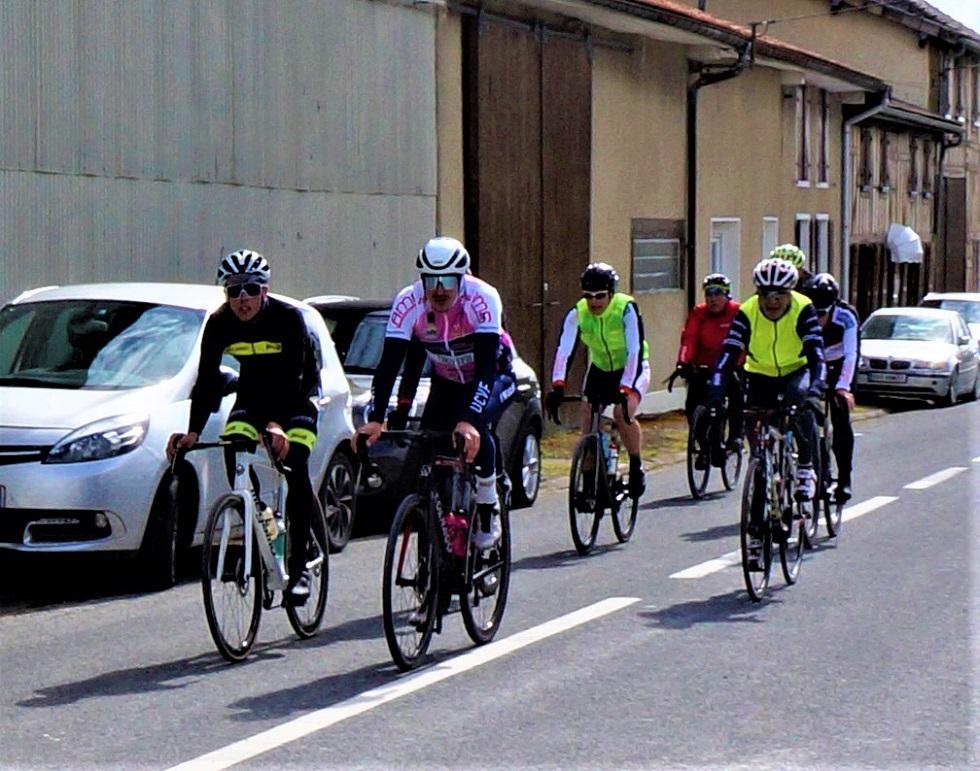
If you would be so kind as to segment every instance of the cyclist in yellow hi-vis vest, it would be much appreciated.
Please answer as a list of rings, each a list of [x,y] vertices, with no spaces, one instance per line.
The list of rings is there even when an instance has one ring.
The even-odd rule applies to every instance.
[[[591,404],[614,405],[614,418],[630,459],[629,491],[630,497],[639,498],[645,490],[645,481],[641,458],[642,430],[633,418],[650,381],[649,350],[644,337],[642,317],[632,296],[617,291],[619,277],[616,271],[607,263],[597,262],[589,265],[581,275],[582,296],[566,315],[554,359],[551,390],[546,399],[547,412],[553,421],[559,424],[558,409],[563,399],[568,366],[580,339],[588,350],[588,366],[582,391],[585,397],[580,410],[582,432],[589,432]],[[631,422],[627,424],[623,412],[624,405]]]
[[[309,576],[306,565],[314,497],[307,461],[316,442],[317,410],[310,398],[315,392],[318,378],[317,367],[307,329],[299,310],[268,295],[271,270],[263,255],[246,249],[229,253],[219,265],[217,281],[225,290],[227,301],[208,319],[203,333],[198,376],[192,391],[188,433],[171,435],[166,454],[171,458],[178,449],[190,449],[197,442],[210,414],[219,408],[224,388],[220,368],[222,356],[227,353],[240,363],[236,400],[223,433],[258,440],[265,431],[278,458],[288,468],[287,523],[291,545],[288,571],[289,581],[283,598],[297,606],[305,603],[309,595]]]

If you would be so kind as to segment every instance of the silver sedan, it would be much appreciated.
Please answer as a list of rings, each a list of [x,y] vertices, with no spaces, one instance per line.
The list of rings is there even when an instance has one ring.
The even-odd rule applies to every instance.
[[[960,398],[977,399],[980,394],[980,351],[962,316],[955,311],[920,307],[879,308],[861,326],[860,354],[856,377],[858,394],[931,399],[952,405]]]

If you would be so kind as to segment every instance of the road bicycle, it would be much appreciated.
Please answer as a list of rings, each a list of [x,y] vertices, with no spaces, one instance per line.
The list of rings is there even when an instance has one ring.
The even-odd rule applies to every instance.
[[[314,495],[310,539],[306,567],[310,574],[310,593],[305,605],[296,605],[282,600],[288,580],[285,568],[292,547],[289,541],[287,523],[285,466],[275,458],[267,437],[262,438],[268,463],[263,463],[257,452],[258,441],[238,438],[198,443],[185,452],[221,447],[224,451],[224,460],[232,489],[217,501],[209,514],[204,533],[201,576],[205,613],[212,638],[222,656],[233,663],[245,660],[255,642],[262,611],[278,606],[284,607],[291,626],[299,637],[305,639],[315,634],[323,618],[328,592],[328,558],[327,521],[319,502]],[[274,495],[269,502],[263,501],[258,470],[277,475]]]
[[[464,459],[461,442],[453,433],[419,429],[383,431],[380,438],[417,445],[421,462],[416,490],[399,503],[387,539],[383,571],[383,623],[385,638],[394,663],[404,672],[422,664],[433,635],[441,632],[444,615],[459,611],[467,633],[478,646],[492,641],[500,626],[507,601],[511,567],[511,550],[509,482],[505,471],[498,474],[498,494],[502,534],[495,547],[482,551],[473,544],[473,530],[479,526],[476,499],[476,476],[473,466]],[[364,448],[359,446],[359,454],[364,458]]]
[[[744,447],[742,442],[731,443],[730,424],[726,418],[728,405],[726,400],[725,405],[714,414],[705,404],[697,405],[689,419],[686,465],[689,489],[693,498],[697,500],[704,497],[712,466],[720,469],[724,488],[730,492],[737,486],[743,463]],[[705,394],[707,382],[712,370],[706,366],[698,366],[686,378],[689,388],[698,388],[700,393]],[[667,379],[668,392],[672,391],[674,375]]]
[[[819,527],[820,514],[823,514],[828,537],[833,538],[839,534],[842,524],[843,502],[838,500],[836,494],[838,475],[836,457],[833,451],[833,428],[831,416],[831,399],[838,398],[835,393],[829,391],[824,400],[822,419],[818,421],[820,426],[818,441],[818,450],[815,454],[814,462],[816,475],[816,509],[813,516],[808,520],[804,533],[807,548],[814,548]]]
[[[742,570],[746,588],[753,601],[762,601],[770,584],[774,545],[778,549],[783,576],[787,584],[794,584],[798,579],[802,563],[804,540],[803,531],[807,517],[812,516],[812,501],[796,501],[795,491],[798,469],[798,455],[795,429],[796,405],[784,406],[780,395],[780,405],[774,409],[745,408],[745,421],[750,448],[750,454],[742,489],[740,524],[740,541]]]
[[[610,513],[616,538],[621,544],[629,541],[635,529],[639,500],[628,494],[629,463],[627,453],[620,453],[621,442],[614,420],[603,415],[606,405],[591,403],[590,430],[579,439],[572,456],[568,490],[568,511],[572,539],[578,554],[585,556],[595,547],[600,520],[606,511]],[[581,396],[565,395],[563,401],[581,402]],[[631,422],[624,408],[627,422]]]

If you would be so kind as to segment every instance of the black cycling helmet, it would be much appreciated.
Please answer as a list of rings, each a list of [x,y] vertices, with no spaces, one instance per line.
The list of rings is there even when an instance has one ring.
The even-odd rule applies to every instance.
[[[710,273],[702,280],[702,290],[715,287],[723,289],[726,295],[730,295],[731,289],[731,282],[727,276],[721,273]]]
[[[840,292],[839,284],[831,273],[819,273],[814,277],[812,282],[807,289],[807,293],[810,297],[814,305],[815,309],[819,312],[828,311],[839,300]]]
[[[588,265],[581,275],[580,280],[582,290],[589,291],[597,291],[606,290],[615,294],[619,279],[619,275],[613,267],[603,262],[596,262]]]

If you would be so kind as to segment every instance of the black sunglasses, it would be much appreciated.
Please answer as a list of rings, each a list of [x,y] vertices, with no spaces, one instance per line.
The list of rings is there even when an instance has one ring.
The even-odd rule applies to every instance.
[[[790,295],[790,290],[784,290],[780,289],[778,290],[759,290],[757,293],[761,298],[769,300],[787,297]]]
[[[605,291],[598,291],[594,292],[584,291],[582,293],[582,297],[587,300],[604,300],[609,296],[609,292],[604,290]]]
[[[262,287],[261,284],[249,282],[250,283],[231,285],[224,288],[229,299],[238,299],[243,293],[250,297],[255,297],[259,295]]]
[[[707,296],[716,296],[726,294],[726,290],[721,287],[709,287],[704,289],[704,294]]]

